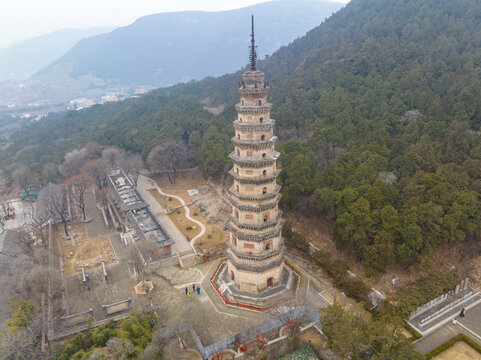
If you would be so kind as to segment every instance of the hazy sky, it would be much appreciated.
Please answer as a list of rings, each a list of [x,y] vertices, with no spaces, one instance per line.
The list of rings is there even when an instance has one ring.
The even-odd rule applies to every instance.
[[[0,49],[9,45],[13,42],[34,37],[65,28],[85,28],[99,26],[126,26],[142,16],[155,13],[188,10],[197,10],[218,11],[243,7],[267,1],[265,0],[0,0]],[[339,2],[346,3],[350,0],[333,0]]]

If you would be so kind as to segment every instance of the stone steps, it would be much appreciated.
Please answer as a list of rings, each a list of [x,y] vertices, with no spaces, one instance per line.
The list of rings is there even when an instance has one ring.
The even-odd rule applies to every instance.
[[[194,254],[186,256],[183,257],[180,257],[181,266],[184,268],[192,267],[197,265],[197,256]]]

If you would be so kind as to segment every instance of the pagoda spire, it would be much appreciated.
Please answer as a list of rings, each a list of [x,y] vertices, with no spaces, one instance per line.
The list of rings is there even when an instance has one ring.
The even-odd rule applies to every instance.
[[[255,42],[254,31],[254,17],[252,14],[251,21],[252,30],[251,34],[251,38],[250,55],[249,54],[250,62],[250,70],[254,71],[256,70],[256,66],[257,58]]]

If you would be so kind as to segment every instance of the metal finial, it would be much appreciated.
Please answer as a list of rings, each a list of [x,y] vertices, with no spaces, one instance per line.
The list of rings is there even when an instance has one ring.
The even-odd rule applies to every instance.
[[[254,71],[256,70],[256,66],[257,58],[255,42],[254,33],[254,17],[253,14],[251,19],[252,25],[251,41],[250,52],[250,57],[249,55],[250,61],[250,68],[253,72]]]

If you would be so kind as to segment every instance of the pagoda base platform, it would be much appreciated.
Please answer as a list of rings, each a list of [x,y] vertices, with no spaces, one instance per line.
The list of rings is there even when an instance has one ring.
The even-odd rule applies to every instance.
[[[265,311],[277,306],[285,304],[296,297],[300,281],[300,275],[284,262],[280,283],[266,288],[257,293],[245,292],[240,290],[230,278],[228,274],[227,263],[223,259],[218,266],[211,279],[211,283],[217,293],[223,300],[226,305],[240,307],[258,311]]]

